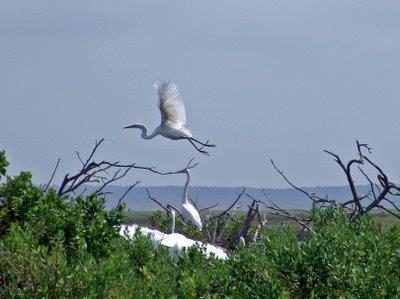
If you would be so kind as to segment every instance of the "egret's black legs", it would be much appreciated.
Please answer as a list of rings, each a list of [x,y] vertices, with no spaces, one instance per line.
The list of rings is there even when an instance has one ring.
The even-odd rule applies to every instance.
[[[215,147],[217,146],[213,144],[209,144],[209,140],[206,141],[206,143],[204,143],[192,137],[190,137],[190,140],[194,141],[200,144],[204,147],[204,146],[207,147]]]
[[[188,141],[192,144],[195,149],[201,153],[209,156],[209,153],[207,151],[203,150],[204,146],[203,146],[199,148],[196,145],[192,140],[192,138],[187,138]]]

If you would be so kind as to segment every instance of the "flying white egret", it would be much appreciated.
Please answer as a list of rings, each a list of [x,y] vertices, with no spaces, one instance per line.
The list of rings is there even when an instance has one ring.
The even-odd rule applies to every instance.
[[[159,100],[158,104],[161,114],[161,123],[152,133],[148,135],[146,126],[142,124],[138,123],[126,126],[123,128],[136,128],[141,130],[141,137],[144,139],[151,139],[158,135],[174,140],[185,139],[189,141],[196,149],[198,151],[204,154],[208,155],[208,152],[203,149],[205,147],[216,147],[208,141],[204,143],[192,137],[191,131],[184,127],[186,123],[186,113],[181,94],[176,84],[170,81],[154,82],[154,86],[157,91]],[[195,143],[199,144],[202,146],[198,147]]]

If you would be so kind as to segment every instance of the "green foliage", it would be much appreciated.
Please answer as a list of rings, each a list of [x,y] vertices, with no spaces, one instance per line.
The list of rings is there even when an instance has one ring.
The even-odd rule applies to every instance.
[[[340,209],[330,209],[324,212],[315,211],[314,215],[316,232],[303,246],[305,271],[306,275],[302,277],[306,284],[305,293],[312,294],[317,288],[319,296],[327,296],[333,294],[337,296],[356,296],[360,298],[375,297],[392,297],[400,291],[399,265],[400,261],[400,232],[397,228],[385,229],[373,222],[368,215],[354,222],[350,222]]]
[[[260,298],[395,298],[400,294],[400,229],[396,227],[387,228],[375,223],[368,215],[351,223],[341,209],[313,210],[311,216],[314,221],[313,234],[309,234],[303,242],[299,242],[291,227],[262,231],[260,241],[247,247],[240,247],[229,252],[230,260],[224,261],[205,257],[197,248],[192,248],[178,258],[171,259],[166,248],[154,250],[148,237],[138,235],[132,240],[119,236],[118,231],[124,212],[124,206],[108,212],[104,209],[105,198],[94,195],[76,198],[60,197],[54,189],[44,192],[32,184],[30,173],[24,172],[15,177],[8,177],[0,186],[0,298],[36,298],[40,297],[105,298],[171,298],[223,298],[227,297]],[[160,214],[152,218],[152,224],[169,232],[170,219]],[[193,235],[199,234],[193,226],[183,226],[181,221],[177,221],[177,229]],[[0,157],[1,174],[5,175],[6,159],[3,152]],[[235,234],[237,228],[231,226],[227,236]]]
[[[6,173],[6,169],[9,164],[6,158],[5,151],[0,151],[0,180],[2,175],[3,177]]]
[[[399,269],[400,261],[400,230],[396,228],[384,229],[368,216],[363,217],[351,223],[342,210],[332,208],[324,211],[318,210],[313,211],[314,228],[315,234],[311,234],[304,243],[299,243],[292,231],[285,229],[273,232],[265,232],[263,246],[265,255],[269,256],[276,271],[280,273],[287,288],[293,296],[308,297],[345,297],[370,298],[393,297],[400,292],[400,273]]]

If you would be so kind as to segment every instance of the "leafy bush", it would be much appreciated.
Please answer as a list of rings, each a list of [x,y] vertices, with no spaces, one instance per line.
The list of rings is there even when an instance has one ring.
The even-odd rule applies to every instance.
[[[2,175],[3,177],[6,173],[6,169],[9,164],[6,158],[5,151],[0,151],[0,180]]]
[[[369,216],[365,216],[351,223],[341,209],[331,208],[324,211],[318,210],[313,211],[314,228],[315,234],[311,234],[305,243],[298,242],[293,232],[287,229],[273,232],[264,232],[264,241],[262,246],[265,255],[269,257],[275,270],[279,272],[290,293],[295,296],[308,297],[353,297],[362,298],[391,297],[400,292],[400,230],[395,227],[384,229],[379,225],[373,222]]]
[[[8,163],[3,152],[0,152],[0,173],[3,179],[0,188],[0,297],[79,297],[174,297],[183,298],[206,297],[316,298],[323,297],[367,298],[396,297],[400,294],[400,231],[398,227],[383,228],[367,216],[353,222],[349,221],[342,210],[335,208],[313,211],[314,231],[304,242],[299,242],[293,230],[287,227],[275,230],[264,229],[261,233],[261,241],[246,247],[240,247],[229,252],[229,260],[223,261],[206,257],[195,248],[172,260],[164,247],[154,251],[150,239],[139,234],[132,240],[119,236],[118,232],[124,210],[124,206],[108,212],[104,209],[105,197],[93,195],[76,198],[60,197],[53,189],[45,192],[32,184],[30,173],[24,172],[13,178],[7,176],[5,169]],[[169,220],[164,217],[154,217],[154,224],[170,228]],[[190,234],[192,227],[187,227],[178,222],[177,227]]]

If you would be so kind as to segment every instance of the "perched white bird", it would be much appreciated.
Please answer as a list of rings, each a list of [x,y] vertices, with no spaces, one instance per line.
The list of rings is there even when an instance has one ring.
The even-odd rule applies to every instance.
[[[191,203],[189,202],[187,194],[187,191],[190,180],[190,172],[187,168],[181,171],[186,174],[187,178],[185,185],[182,197],[182,209],[181,213],[183,217],[186,220],[190,220],[201,232],[202,228],[202,223],[201,218],[198,211],[195,206]]]
[[[244,247],[246,244],[245,240],[243,236],[240,236],[238,244],[240,244],[238,245]]]
[[[181,94],[176,84],[170,81],[164,81],[160,82],[156,82],[154,86],[157,91],[159,100],[158,104],[161,114],[161,123],[151,134],[147,135],[147,129],[145,125],[138,123],[126,126],[123,128],[136,128],[142,130],[141,137],[144,139],[151,139],[158,135],[174,140],[185,139],[189,141],[196,149],[198,151],[204,154],[208,155],[208,152],[203,149],[205,147],[215,147],[215,145],[207,143],[209,142],[204,143],[192,137],[191,131],[184,127],[186,123],[186,113]],[[198,147],[195,143],[200,144],[202,147]]]
[[[161,240],[165,238],[168,235],[157,230],[148,228],[146,227],[140,227],[137,225],[122,225],[119,233],[121,236],[125,236],[125,232],[129,238],[133,238],[138,230],[141,234],[142,234],[149,237],[152,243],[154,248],[156,249],[159,247]]]
[[[169,254],[171,257],[175,257],[182,253],[182,251],[186,250],[189,248],[197,245],[203,253],[208,257],[212,256],[216,258],[225,260],[229,258],[223,249],[210,244],[203,244],[202,242],[193,240],[186,237],[178,233],[175,233],[175,211],[171,209],[172,224],[171,229],[172,233],[166,236],[161,240],[160,244],[168,248]]]
[[[166,234],[156,230],[143,227],[138,228],[138,225],[125,226],[121,226],[120,235],[125,236],[126,232],[127,232],[128,237],[133,238],[138,229],[141,233],[148,236],[152,242],[154,248],[157,249],[161,245],[167,247],[171,257],[175,257],[191,247],[198,246],[203,253],[208,257],[214,256],[213,257],[221,259],[229,259],[223,248],[217,247],[213,245],[204,243],[190,239],[181,234],[175,232],[175,217],[176,215],[175,210],[171,209],[172,224],[171,227],[171,234]],[[184,219],[192,221],[200,231],[202,228],[202,223],[198,210],[188,201],[187,191],[190,180],[190,170],[187,168],[173,174],[181,173],[185,173],[187,177],[182,196],[182,211],[181,213]]]
[[[171,210],[172,221],[171,234],[166,234],[161,232],[157,230],[151,229],[144,227],[140,227],[140,228],[136,225],[122,225],[120,231],[120,236],[126,236],[130,238],[134,238],[137,230],[142,234],[146,236],[151,240],[154,249],[158,249],[160,246],[164,246],[168,248],[169,255],[173,258],[176,257],[184,251],[193,246],[198,246],[203,253],[208,257],[213,257],[224,260],[229,259],[223,248],[218,247],[210,244],[205,244],[201,242],[190,239],[178,233],[175,233],[175,211]]]

